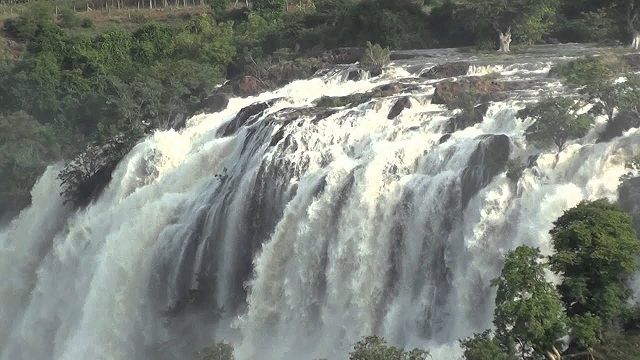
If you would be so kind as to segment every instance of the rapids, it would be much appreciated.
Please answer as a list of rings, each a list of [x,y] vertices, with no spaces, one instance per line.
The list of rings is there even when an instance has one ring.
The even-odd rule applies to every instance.
[[[182,131],[158,131],[144,139],[120,163],[103,193],[85,208],[72,209],[59,197],[58,165],[50,166],[32,190],[33,203],[0,232],[0,360],[70,360],[189,359],[192,353],[215,341],[231,341],[238,360],[344,359],[352,344],[365,335],[380,334],[396,345],[431,348],[434,360],[457,359],[457,340],[491,326],[494,293],[489,281],[499,274],[505,252],[521,244],[539,246],[546,255],[551,251],[548,233],[554,219],[583,199],[618,198],[619,177],[626,173],[625,161],[640,153],[640,131],[635,128],[609,142],[595,142],[604,119],[586,137],[572,143],[562,153],[542,152],[526,143],[523,134],[529,123],[514,117],[518,109],[544,95],[566,91],[558,82],[546,76],[552,63],[603,50],[582,45],[536,46],[522,55],[488,56],[465,54],[454,49],[402,52],[409,59],[396,61],[379,77],[347,82],[348,65],[255,97],[231,99],[226,111],[192,117]],[[492,102],[482,122],[442,138],[446,122],[458,112],[430,103],[436,81],[418,77],[435,64],[465,59],[474,63],[467,75],[497,74],[500,79],[530,81],[530,88],[513,92],[505,101]],[[343,96],[394,82],[410,85],[401,93],[330,111],[314,111],[315,103],[321,96]],[[504,170],[508,158],[530,165],[516,183],[508,178]],[[398,98],[410,95],[412,106],[390,121],[387,115]],[[238,115],[246,106],[266,101],[265,110],[247,118]]]

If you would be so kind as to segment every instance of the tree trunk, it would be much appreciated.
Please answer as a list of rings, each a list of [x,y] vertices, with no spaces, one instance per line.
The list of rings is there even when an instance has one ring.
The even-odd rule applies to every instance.
[[[512,40],[512,36],[511,31],[510,29],[505,32],[499,32],[498,34],[500,43],[500,47],[498,51],[498,52],[505,53],[509,53],[510,51],[510,44]]]
[[[632,33],[633,38],[632,39],[631,48],[633,48],[635,50],[639,50],[640,48],[640,31],[636,30],[635,29]]]

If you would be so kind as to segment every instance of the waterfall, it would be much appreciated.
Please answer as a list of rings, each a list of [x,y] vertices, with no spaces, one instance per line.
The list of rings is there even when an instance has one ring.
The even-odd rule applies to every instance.
[[[515,118],[517,110],[543,93],[566,91],[546,75],[550,64],[572,52],[573,57],[592,50],[574,45],[570,48],[547,48],[491,68],[479,57],[469,75],[491,71],[505,79],[531,81],[533,88],[514,92],[506,100],[492,102],[482,122],[447,135],[442,132],[455,112],[430,102],[436,80],[420,80],[419,73],[435,63],[468,56],[449,50],[394,63],[381,77],[347,82],[344,70],[338,69],[255,97],[231,99],[226,111],[192,117],[182,131],[158,131],[144,139],[120,162],[104,192],[85,208],[73,209],[59,197],[58,165],[50,166],[32,190],[32,204],[0,232],[0,360],[55,360],[188,359],[192,353],[215,341],[232,342],[238,359],[344,359],[352,344],[365,335],[380,334],[396,345],[431,348],[435,360],[453,359],[459,352],[456,341],[491,326],[494,291],[488,283],[499,274],[505,252],[521,244],[540,247],[544,254],[552,252],[548,232],[557,216],[583,199],[617,198],[618,178],[625,173],[625,162],[640,151],[640,131],[633,129],[607,143],[595,141],[603,120],[588,136],[572,143],[559,154],[538,151],[523,138],[529,122]],[[375,98],[359,105],[322,109],[313,104],[322,96],[345,96],[398,82],[404,86],[398,94]],[[505,168],[508,159],[520,159],[529,165],[517,182],[506,177]],[[409,95],[412,105],[392,120],[387,116],[397,99]]]

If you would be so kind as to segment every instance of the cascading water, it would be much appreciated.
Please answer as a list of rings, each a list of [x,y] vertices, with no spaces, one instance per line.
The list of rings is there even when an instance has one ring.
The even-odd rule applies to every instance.
[[[516,111],[541,92],[563,92],[560,85],[545,77],[551,63],[568,53],[572,56],[596,50],[575,46],[538,48],[490,68],[481,57],[469,73],[484,74],[493,69],[505,80],[530,79],[535,88],[512,93],[507,100],[492,103],[482,122],[443,138],[443,129],[455,113],[430,102],[436,80],[421,79],[417,70],[465,56],[452,50],[415,53],[419,56],[393,65],[382,77],[348,82],[339,70],[253,98],[233,99],[224,112],[193,117],[184,130],[157,132],[136,146],[118,166],[107,188],[91,205],[77,211],[67,207],[58,195],[57,166],[49,167],[32,191],[33,204],[0,233],[0,360],[182,359],[211,342],[225,340],[234,343],[237,359],[341,359],[361,336],[376,333],[399,345],[431,348],[434,359],[456,359],[457,339],[491,326],[493,295],[489,282],[499,273],[504,252],[520,244],[530,244],[550,253],[548,231],[557,216],[583,199],[617,198],[618,178],[625,173],[624,162],[640,151],[640,132],[634,129],[607,143],[595,143],[597,129],[559,154],[547,153],[531,158],[523,176],[515,183],[504,174],[507,159],[531,157],[539,152],[526,143],[522,134],[529,123],[515,118]],[[321,96],[340,96],[368,90],[397,81],[405,85],[401,94],[373,99],[361,105],[332,109],[316,108],[314,104]],[[411,106],[391,121],[387,115],[398,98],[410,95]]]

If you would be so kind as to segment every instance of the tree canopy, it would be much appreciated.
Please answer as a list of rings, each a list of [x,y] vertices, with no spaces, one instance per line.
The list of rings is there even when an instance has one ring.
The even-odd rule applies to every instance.
[[[591,202],[583,202],[566,212],[554,222],[554,228],[550,231],[555,252],[550,258],[551,269],[563,275],[563,281],[558,287],[569,316],[593,314],[606,321],[612,321],[624,311],[626,301],[631,294],[626,282],[638,269],[638,258],[640,254],[640,243],[637,238],[628,215],[606,200],[598,200]]]
[[[587,134],[593,123],[593,119],[588,114],[576,114],[576,102],[570,98],[556,97],[544,99],[518,112],[518,117],[523,119],[532,118],[535,122],[525,130],[525,136],[527,140],[538,146],[545,147],[555,145],[560,152],[565,148],[567,141],[582,137]]]

